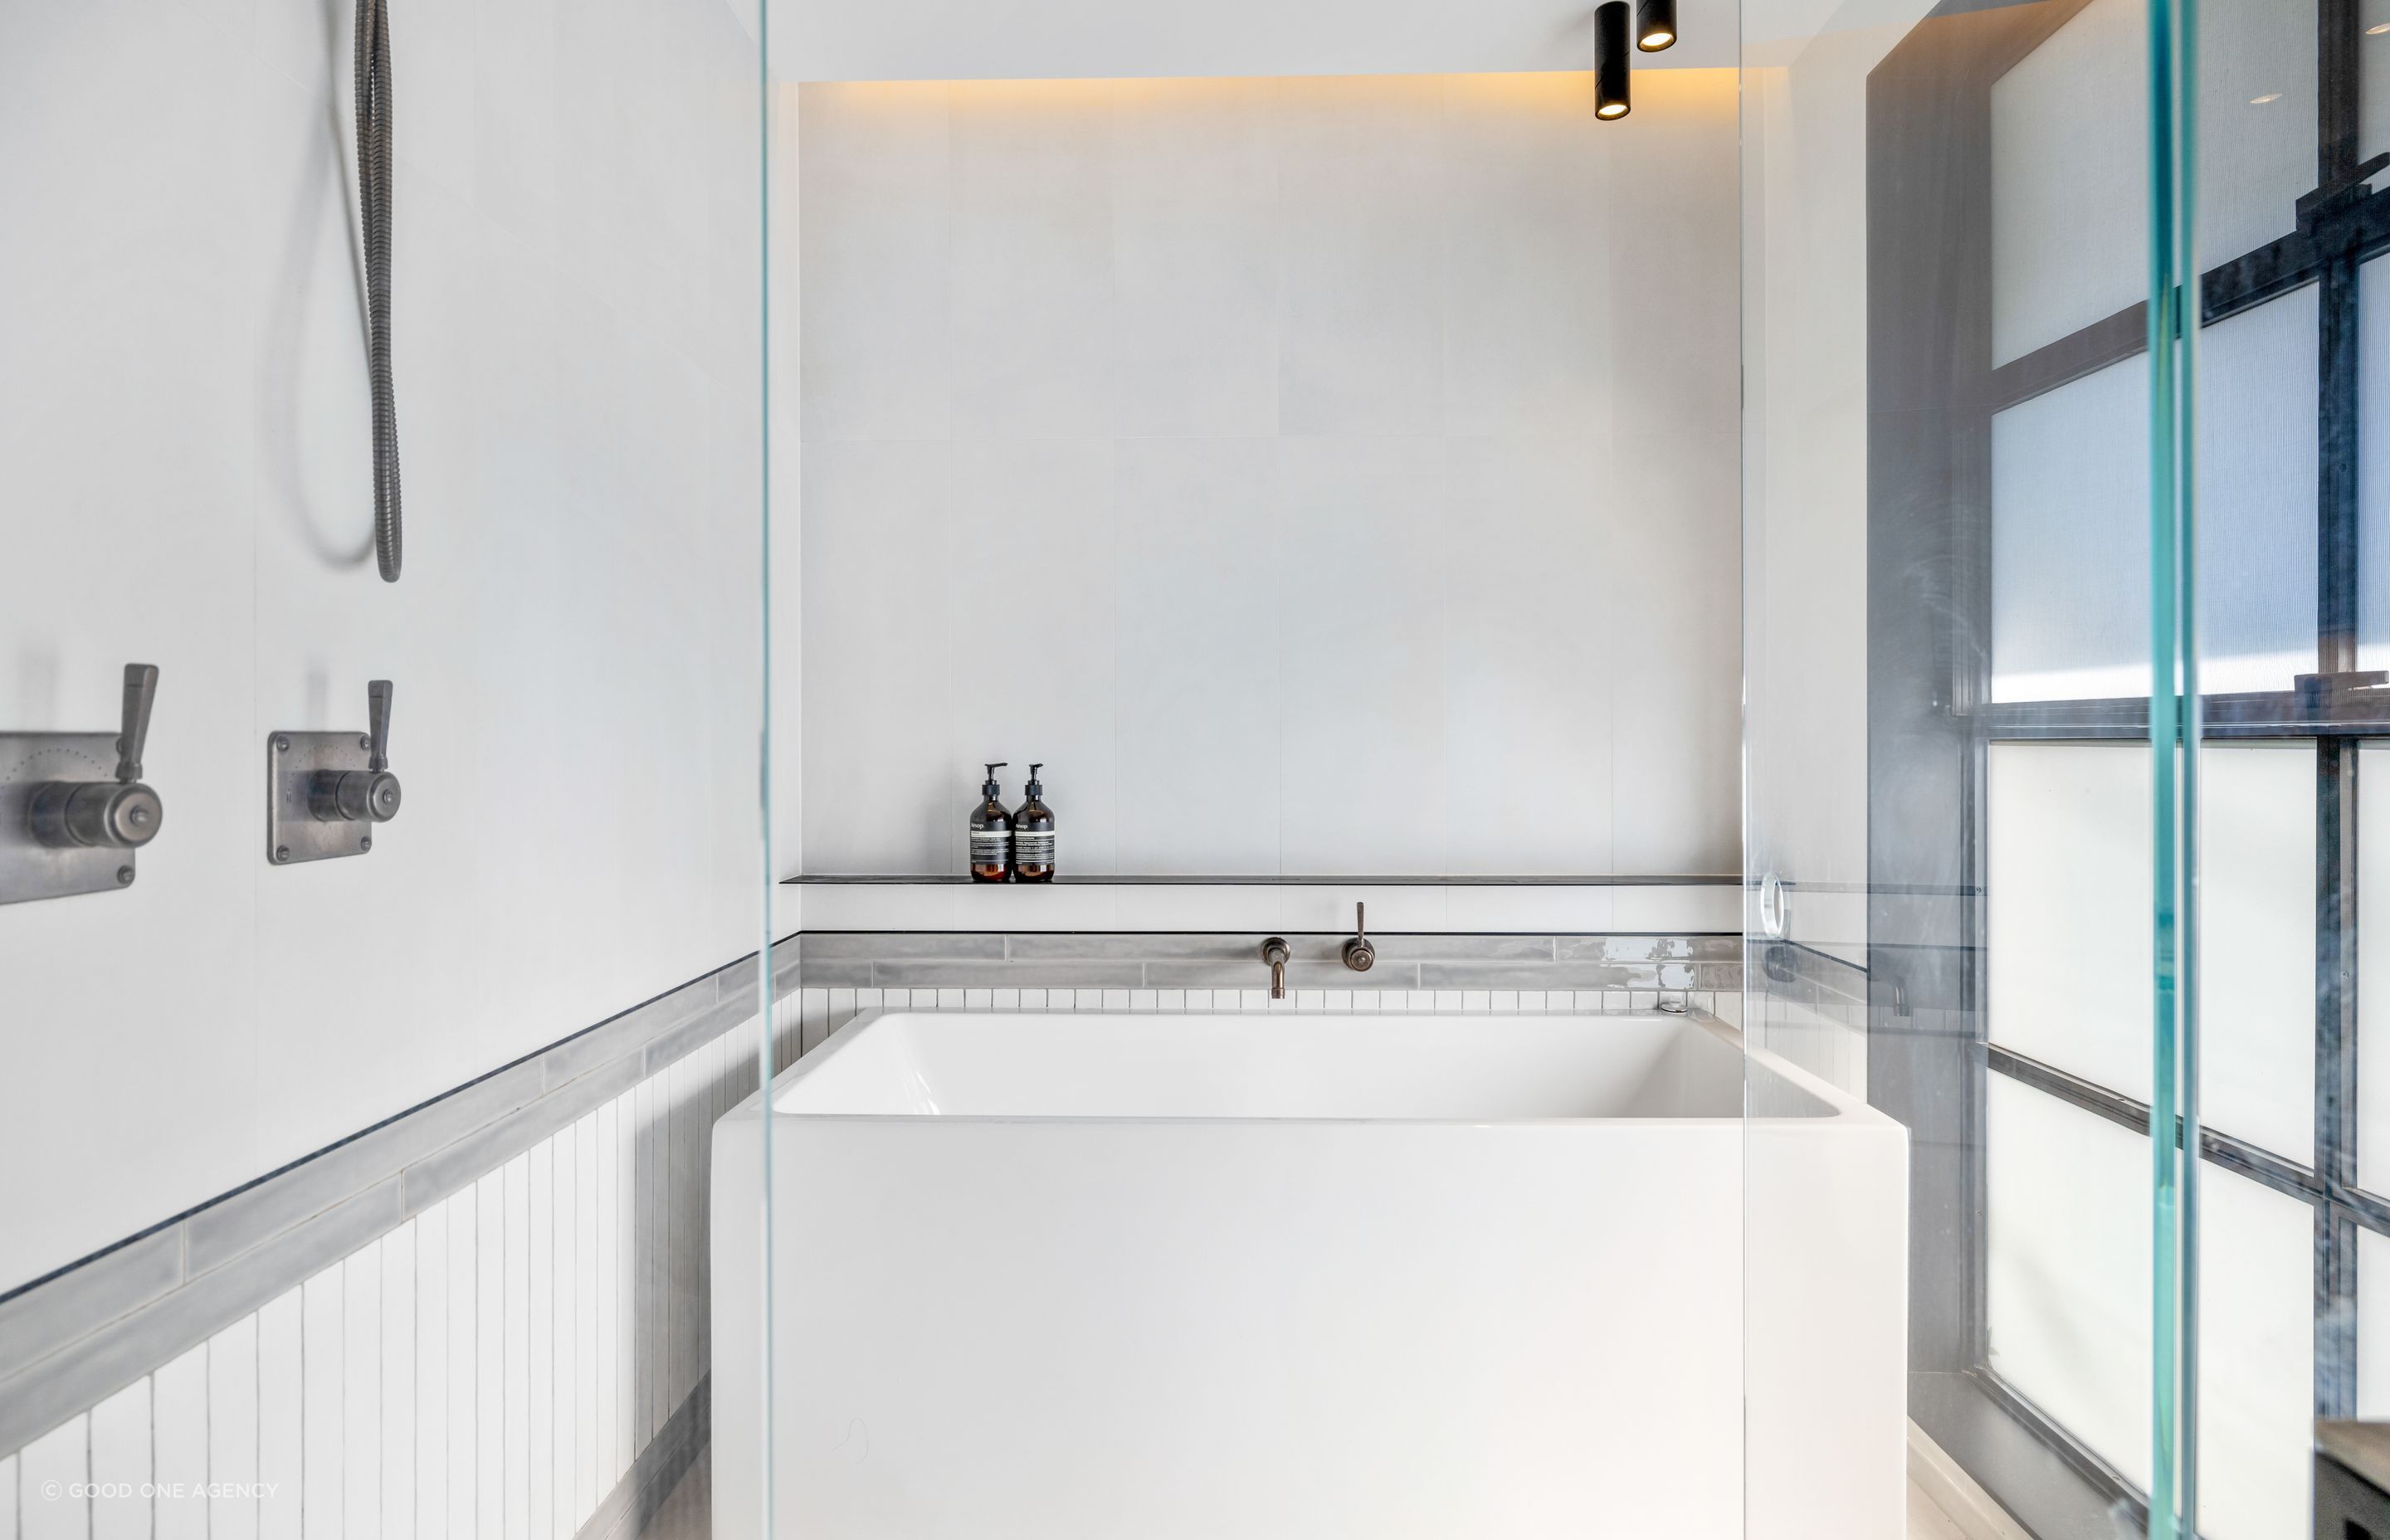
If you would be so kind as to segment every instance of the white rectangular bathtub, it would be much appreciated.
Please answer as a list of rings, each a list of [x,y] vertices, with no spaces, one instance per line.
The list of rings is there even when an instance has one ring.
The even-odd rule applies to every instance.
[[[1798,1303],[1799,1331],[1770,1331],[1745,1366],[1745,1061],[1738,1036],[1717,1023],[1673,1016],[1329,1015],[867,1012],[772,1084],[777,1534],[807,1540],[1279,1536],[1730,1536],[1744,1534],[1744,1376],[1767,1376],[1772,1405],[1814,1381],[1816,1412],[1754,1436],[1752,1534],[1898,1540],[1902,1519],[1906,1139],[1898,1124],[1790,1068],[1754,1060],[1770,1084],[1765,1206],[1750,1213],[1764,1286]],[[713,1496],[721,1535],[762,1534],[761,1095],[717,1125],[713,1169]]]

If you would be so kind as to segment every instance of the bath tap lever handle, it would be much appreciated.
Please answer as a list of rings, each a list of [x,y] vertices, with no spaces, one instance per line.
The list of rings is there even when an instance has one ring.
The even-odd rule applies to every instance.
[[[117,743],[119,761],[115,773],[117,781],[127,786],[140,781],[142,775],[142,762],[159,681],[159,670],[156,665],[129,663],[125,666],[122,705],[121,734]]]
[[[368,685],[369,731],[368,770],[376,772],[387,771],[389,764],[388,753],[393,687],[391,680],[371,680]]]
[[[1353,971],[1368,971],[1375,963],[1375,948],[1366,935],[1366,904],[1356,902],[1356,935],[1343,945],[1343,957],[1345,964]]]

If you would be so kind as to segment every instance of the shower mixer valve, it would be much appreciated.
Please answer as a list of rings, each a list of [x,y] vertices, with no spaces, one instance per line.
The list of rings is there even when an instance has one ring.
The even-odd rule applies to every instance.
[[[0,733],[0,904],[126,888],[136,877],[133,853],[154,839],[162,825],[162,800],[142,778],[142,761],[160,675],[155,665],[125,665],[120,731],[113,736],[103,733]]]
[[[389,768],[389,741],[393,687],[390,680],[375,680],[368,685],[368,731],[365,733],[277,732],[269,740],[268,863],[280,866],[370,853],[375,827],[396,817],[403,799],[399,779]]]

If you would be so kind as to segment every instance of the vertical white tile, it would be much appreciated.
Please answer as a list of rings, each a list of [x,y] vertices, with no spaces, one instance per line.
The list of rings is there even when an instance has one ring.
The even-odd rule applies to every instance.
[[[418,1449],[422,1429],[418,1415],[418,1260],[420,1220],[409,1220],[380,1241],[379,1313],[379,1533],[384,1540],[411,1540],[418,1534]]]
[[[582,1358],[577,1348],[579,1288],[575,1269],[575,1226],[578,1214],[578,1123],[559,1131],[552,1140],[552,1281],[549,1295],[553,1372],[551,1469],[548,1475],[556,1534],[569,1536],[576,1531],[579,1516],[574,1507],[575,1490],[572,1476]]]
[[[100,1488],[91,1498],[91,1529],[93,1540],[144,1540],[152,1534],[153,1502],[147,1489],[152,1479],[152,1381],[147,1377],[96,1405],[89,1415],[91,1479]]]
[[[382,1512],[381,1470],[381,1250],[388,1237],[352,1255],[342,1265],[341,1462],[344,1540],[379,1540]]]
[[[70,1487],[92,1480],[90,1419],[88,1414],[77,1417],[28,1444],[18,1455],[22,1540],[87,1540],[91,1534],[91,1504],[67,1495]]]
[[[19,1521],[20,1503],[18,1478],[18,1457],[13,1454],[0,1458],[0,1540],[19,1540]]]
[[[208,1343],[208,1480],[212,1485],[207,1520],[210,1540],[254,1540],[259,1532],[259,1484],[265,1479],[260,1460],[261,1405],[259,1397],[260,1315],[248,1315],[216,1334]]]
[[[530,1540],[530,1303],[529,1290],[530,1203],[529,1157],[520,1154],[500,1170],[501,1233],[501,1441],[502,1499],[500,1533],[509,1540]]]
[[[159,1368],[152,1377],[154,1474],[153,1526],[157,1540],[207,1540],[209,1517],[207,1496],[210,1421],[209,1346],[203,1342]]]
[[[464,1540],[478,1534],[480,1467],[479,1281],[480,1277],[478,1206],[483,1189],[478,1182],[453,1194],[443,1205],[446,1212],[445,1313],[446,1364],[445,1378],[444,1528],[451,1540]]]
[[[256,1411],[258,1455],[257,1532],[262,1540],[292,1540],[302,1534],[306,1499],[304,1455],[305,1431],[304,1343],[305,1289],[302,1285],[271,1302],[258,1311]]]
[[[476,1182],[473,1208],[475,1237],[473,1248],[475,1338],[471,1361],[475,1393],[472,1425],[474,1431],[474,1515],[469,1533],[482,1536],[499,1536],[505,1533],[506,1496],[507,1198],[504,1170],[486,1174]]]
[[[525,1486],[528,1532],[533,1540],[555,1540],[554,1467],[555,1358],[554,1354],[554,1140],[535,1144],[526,1157],[525,1371]]]
[[[574,1530],[588,1517],[594,1506],[593,1473],[597,1466],[601,1328],[598,1314],[598,1230],[600,1217],[599,1133],[602,1110],[586,1115],[576,1124],[576,1206],[574,1225],[574,1255],[576,1400],[572,1478]]]
[[[656,1384],[662,1304],[659,1260],[663,1222],[660,1183],[659,1086],[652,1077],[635,1087],[632,1187],[632,1230],[629,1238],[630,1288],[624,1305],[631,1356],[627,1365],[630,1402],[624,1458],[634,1459],[654,1432],[659,1392]]]
[[[594,1388],[589,1479],[584,1494],[591,1499],[610,1489],[619,1471],[621,1412],[621,1337],[620,1284],[622,1220],[620,1110],[623,1104],[620,1097],[597,1110],[595,1138],[597,1179],[591,1225]]]
[[[418,1540],[445,1540],[449,1522],[447,1472],[451,1410],[449,1384],[450,1212],[455,1196],[419,1213],[414,1223],[415,1238],[414,1301],[414,1533]]]
[[[337,1264],[305,1281],[300,1291],[302,1307],[301,1507],[305,1540],[342,1540],[345,1506],[343,1481],[346,1334],[344,1326],[345,1266]]]
[[[800,1007],[802,1024],[799,1052],[809,1052],[824,1041],[829,1030],[829,992],[821,989],[805,989],[801,992]]]

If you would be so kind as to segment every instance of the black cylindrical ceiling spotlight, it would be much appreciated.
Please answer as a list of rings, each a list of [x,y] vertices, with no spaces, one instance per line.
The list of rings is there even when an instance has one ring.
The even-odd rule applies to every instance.
[[[1596,114],[1602,121],[1625,117],[1630,109],[1629,90],[1629,6],[1626,0],[1606,0],[1594,12]]]
[[[1635,37],[1636,45],[1640,51],[1656,52],[1671,47],[1677,37],[1677,0],[1637,0]]]

